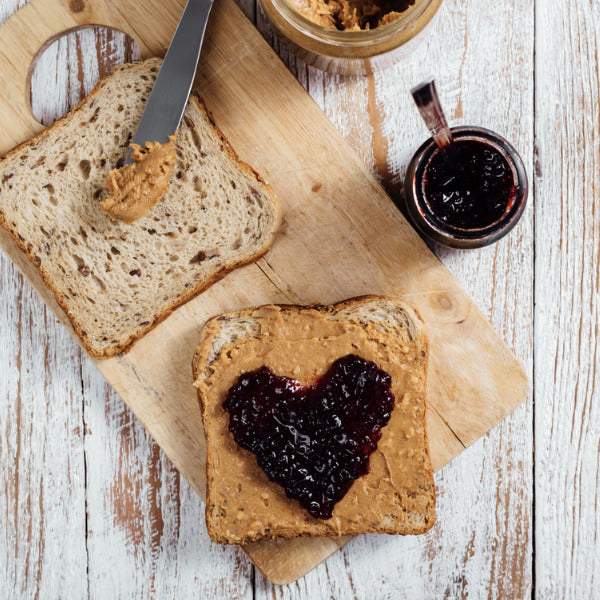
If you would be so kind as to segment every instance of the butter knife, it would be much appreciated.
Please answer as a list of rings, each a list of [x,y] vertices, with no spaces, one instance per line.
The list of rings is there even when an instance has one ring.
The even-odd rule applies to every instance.
[[[175,133],[178,128],[190,94],[196,71],[207,23],[214,0],[188,0],[188,1],[171,42],[145,108],[132,142],[142,146],[149,141],[164,143],[168,142],[168,138]],[[130,148],[125,164],[132,163]]]

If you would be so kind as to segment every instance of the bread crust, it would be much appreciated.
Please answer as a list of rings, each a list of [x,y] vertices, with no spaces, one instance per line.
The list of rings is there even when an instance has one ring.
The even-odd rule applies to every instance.
[[[0,211],[0,223],[20,250],[25,254],[69,320],[83,347],[92,358],[106,359],[129,351],[135,343],[171,315],[174,311],[194,298],[235,269],[254,262],[266,253],[273,244],[281,223],[282,213],[280,204],[272,188],[251,166],[240,160],[237,154],[216,124],[213,116],[202,99],[196,92],[192,90],[189,102],[196,102],[198,108],[207,118],[214,128],[216,135],[231,159],[235,161],[242,170],[264,187],[272,204],[275,218],[273,234],[257,252],[250,257],[232,265],[226,265],[208,279],[191,288],[174,302],[169,305],[145,327],[122,342],[108,347],[103,351],[97,351],[88,343],[87,335],[74,315],[69,314],[68,306],[57,289],[53,285],[49,277],[40,269],[40,265],[35,255],[20,238],[7,221],[4,215]],[[118,66],[97,83],[88,95],[84,98],[70,111],[34,137],[21,143],[0,158],[0,168],[5,160],[25,149],[33,146],[50,135],[59,124],[75,118],[83,106],[99,92],[109,79],[132,64],[139,64],[143,61]]]
[[[388,301],[402,308],[419,327],[418,333],[424,344],[428,347],[428,337],[424,329],[422,319],[417,311],[396,298],[388,296],[365,295],[348,299],[332,305],[315,304],[307,305],[296,305],[282,304],[253,307],[231,312],[216,316],[207,321],[203,328],[201,341],[192,358],[192,373],[195,382],[200,376],[202,368],[208,366],[200,360],[209,355],[214,337],[219,331],[219,321],[249,317],[256,311],[262,308],[275,306],[285,313],[296,313],[308,309],[314,309],[330,313],[349,308],[355,308],[377,301]],[[224,544],[238,543],[244,545],[266,539],[290,539],[298,537],[338,537],[342,535],[357,535],[366,532],[363,525],[345,529],[340,535],[330,530],[320,530],[317,534],[305,531],[271,533],[263,533],[258,536],[250,536],[234,542],[216,530],[207,510],[205,517],[207,530],[213,541]],[[424,527],[406,524],[404,534],[422,534],[429,530],[435,522],[435,508],[436,502],[435,493],[432,493],[427,509],[432,518]],[[398,534],[397,526],[380,524],[368,526],[368,533]],[[203,397],[201,389],[198,389],[198,400],[202,416],[203,429],[207,435],[206,425],[208,420],[206,411],[207,403]],[[433,487],[433,473],[430,460],[422,466]],[[207,485],[207,508],[212,503],[211,486]],[[424,438],[428,455],[429,441],[425,426]],[[429,355],[428,351],[424,357],[424,369],[427,370]],[[207,461],[207,482],[209,479],[211,465]],[[240,452],[251,455],[249,451],[240,448]],[[426,410],[426,398],[424,397],[423,406]]]

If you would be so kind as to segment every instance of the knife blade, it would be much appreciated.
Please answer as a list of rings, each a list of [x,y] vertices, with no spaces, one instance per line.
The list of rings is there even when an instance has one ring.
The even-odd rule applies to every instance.
[[[164,143],[168,142],[168,138],[175,133],[178,128],[190,94],[196,71],[207,23],[214,0],[188,0],[185,8],[169,47],[134,136],[131,142],[142,146],[149,141]],[[131,147],[124,164],[131,164]]]

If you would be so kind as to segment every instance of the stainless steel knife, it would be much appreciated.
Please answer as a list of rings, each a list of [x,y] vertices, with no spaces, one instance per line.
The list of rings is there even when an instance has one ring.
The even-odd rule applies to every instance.
[[[169,137],[175,133],[179,125],[190,94],[196,71],[206,27],[214,0],[188,0],[148,100],[132,142],[143,146],[148,140],[166,144]],[[125,164],[132,163],[130,148]]]

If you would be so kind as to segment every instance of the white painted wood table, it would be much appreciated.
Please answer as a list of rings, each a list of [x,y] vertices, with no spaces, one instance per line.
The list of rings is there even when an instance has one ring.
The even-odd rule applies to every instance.
[[[212,544],[205,531],[202,503],[3,254],[0,260],[0,598],[274,598],[339,599],[502,598],[577,599],[598,598],[600,563],[600,351],[597,341],[600,318],[600,148],[599,68],[600,4],[597,0],[445,0],[433,31],[408,59],[373,78],[339,78],[307,67],[278,45],[254,0],[242,0],[243,9],[388,190],[397,199],[408,159],[425,136],[407,90],[426,76],[434,74],[452,124],[482,124],[505,134],[521,152],[531,178],[530,204],[518,228],[496,245],[476,252],[434,248],[526,366],[534,392],[516,412],[436,475],[439,521],[427,535],[418,537],[360,536],[304,578],[287,586],[272,586],[255,570],[240,549]],[[135,56],[135,47],[118,34],[84,30],[49,47],[33,76],[33,109],[46,124],[66,111],[113,65]],[[25,1],[0,0],[1,23]]]

